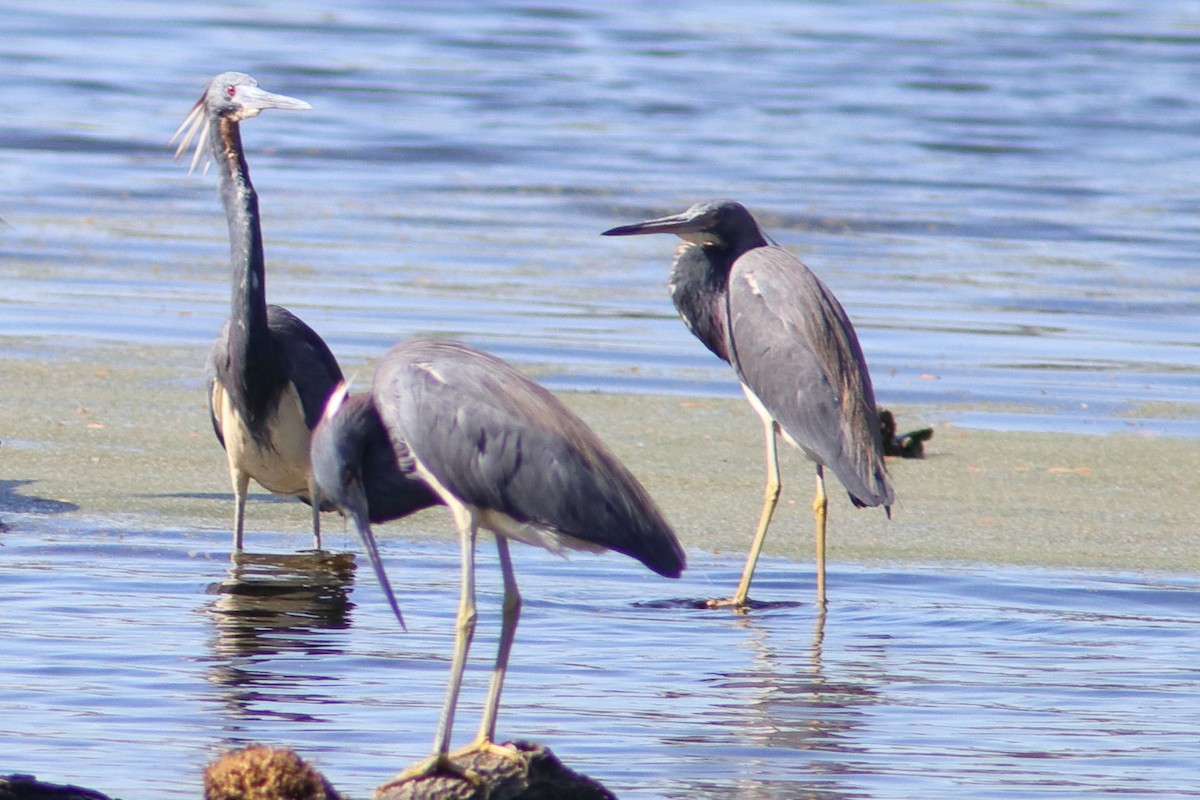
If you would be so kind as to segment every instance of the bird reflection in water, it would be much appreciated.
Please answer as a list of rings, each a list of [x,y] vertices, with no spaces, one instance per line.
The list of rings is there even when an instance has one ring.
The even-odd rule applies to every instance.
[[[845,662],[827,666],[824,659],[826,613],[817,613],[808,646],[799,637],[774,635],[781,630],[794,630],[792,614],[781,609],[779,616],[736,616],[729,621],[747,633],[742,644],[752,652],[750,663],[740,669],[710,673],[701,680],[717,700],[698,734],[675,743],[708,751],[715,740],[731,738],[739,743],[728,766],[738,772],[738,797],[754,800],[785,796],[817,800],[848,800],[869,797],[844,776],[854,774],[854,765],[861,760],[860,736],[854,732],[868,721],[867,708],[878,703],[877,683],[861,675],[852,665],[852,674],[845,672]],[[793,764],[798,757],[810,763],[806,777],[799,781],[793,776],[784,781],[769,776],[777,773],[762,761],[774,757]],[[706,788],[703,780],[680,787],[702,793]]]
[[[311,719],[311,715],[298,709],[317,707],[321,700],[312,696],[317,682],[329,679],[309,673],[288,675],[283,670],[279,656],[304,655],[336,655],[342,651],[330,632],[349,628],[349,613],[353,606],[349,594],[356,568],[353,554],[312,551],[292,554],[264,554],[234,553],[228,579],[209,585],[208,593],[215,596],[207,609],[213,622],[212,665],[207,678],[224,689],[223,698],[236,717],[279,717]]]

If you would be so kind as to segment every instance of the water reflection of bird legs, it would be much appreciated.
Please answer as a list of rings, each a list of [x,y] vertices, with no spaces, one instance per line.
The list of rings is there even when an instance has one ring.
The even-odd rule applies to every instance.
[[[822,655],[824,640],[825,625],[827,613],[826,607],[821,606],[815,614],[813,639],[810,660],[814,674],[821,674],[822,664]]]
[[[349,627],[349,591],[355,572],[354,556],[348,553],[312,552],[285,554],[256,554],[235,552],[226,580],[208,586],[208,593],[215,596],[208,609],[213,624],[211,682],[223,688],[226,702],[237,718],[259,718],[281,714],[272,708],[275,702],[294,704],[295,698],[281,688],[312,682],[312,676],[285,675],[271,669],[270,663],[275,657],[293,653],[329,654],[337,652],[326,632]]]
[[[861,726],[866,714],[855,710],[874,702],[875,692],[870,683],[843,674],[845,665],[835,664],[836,675],[831,675],[826,659],[826,613],[820,610],[815,616],[808,646],[795,646],[795,638],[774,635],[786,627],[792,615],[736,617],[737,625],[748,633],[745,643],[753,648],[752,663],[744,670],[723,674],[717,688],[728,697],[736,698],[723,707],[727,713],[717,724],[734,728],[724,728],[719,735],[747,743],[747,747],[823,755],[810,757],[804,778],[797,784],[795,775],[786,780],[786,796],[797,796],[822,800],[845,800],[861,796],[843,782],[842,773],[853,773],[839,754],[848,759],[855,753],[853,729]],[[776,779],[752,771],[733,753],[730,757],[738,772],[739,797],[781,797],[781,786]],[[705,787],[697,783],[697,792]]]

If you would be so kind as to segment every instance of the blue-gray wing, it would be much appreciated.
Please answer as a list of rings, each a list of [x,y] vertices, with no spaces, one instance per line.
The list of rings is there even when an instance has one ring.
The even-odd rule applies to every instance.
[[[505,362],[460,343],[418,339],[395,346],[376,371],[373,389],[375,403],[390,435],[403,441],[423,468],[429,471],[448,492],[465,504],[502,513],[516,520],[626,554],[661,574],[676,578],[685,566],[685,555],[667,522],[644,488],[588,427],[551,394]]]
[[[749,251],[737,260],[730,275],[729,302],[734,363],[742,382],[751,390],[782,428],[808,455],[832,470],[858,505],[891,505],[894,497],[885,466],[873,388],[856,334],[842,307],[826,285],[793,255],[779,247],[761,247]]]
[[[287,377],[296,388],[304,410],[306,424],[310,430],[316,427],[330,395],[343,378],[342,372],[334,356],[326,344],[314,330],[285,308],[275,305],[268,305],[268,325],[278,353],[284,362]]]

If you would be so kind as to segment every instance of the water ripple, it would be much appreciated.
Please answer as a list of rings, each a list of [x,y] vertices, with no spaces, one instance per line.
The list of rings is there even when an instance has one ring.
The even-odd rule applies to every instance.
[[[208,75],[225,66],[250,70],[270,87],[314,102],[306,115],[263,115],[245,133],[263,209],[273,299],[291,305],[357,359],[416,332],[454,333],[489,347],[524,340],[542,343],[522,356],[554,370],[561,386],[643,391],[726,392],[731,376],[678,325],[663,288],[671,246],[662,240],[605,241],[598,231],[719,194],[750,203],[781,243],[799,253],[833,286],[856,321],[883,402],[1024,403],[1025,424],[1080,431],[1108,426],[1123,407],[1178,402],[1174,376],[1198,373],[1194,244],[1200,231],[1187,164],[1195,155],[1191,14],[1185,3],[1038,8],[997,0],[970,12],[934,3],[901,3],[883,12],[836,4],[756,4],[735,17],[695,3],[671,7],[500,4],[469,12],[438,5],[263,5],[239,14],[205,3],[177,9],[118,1],[84,15],[62,7],[9,9],[4,59],[20,68],[0,130],[0,184],[10,188],[0,246],[0,324],[7,332],[56,339],[206,342],[218,329],[226,296],[224,223],[212,184],[172,163],[166,141]],[[597,276],[617,315],[649,314],[612,337],[591,338],[548,311],[574,296],[582,276]],[[117,305],[106,300],[133,273],[189,320],[176,332],[162,330],[162,307],[144,291]],[[60,291],[83,265],[96,279],[65,305]],[[394,313],[361,319],[362,286]],[[1150,429],[1197,434],[1190,420],[1139,420]],[[639,379],[611,353],[640,352],[644,341],[663,345],[638,357]],[[520,305],[519,314],[485,314],[497,294]],[[1108,377],[1128,366],[1139,378],[1113,387]],[[486,315],[486,330],[450,317],[457,306],[466,318]],[[1037,314],[1039,325],[1024,327],[1013,318]],[[677,351],[695,352],[682,370]]]

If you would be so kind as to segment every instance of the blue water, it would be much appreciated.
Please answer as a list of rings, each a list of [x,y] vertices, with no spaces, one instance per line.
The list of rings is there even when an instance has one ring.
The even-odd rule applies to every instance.
[[[598,232],[717,196],[737,197],[832,286],[858,327],[880,401],[934,409],[958,423],[1007,429],[1200,435],[1200,274],[1193,268],[1200,229],[1200,6],[1189,2],[924,2],[565,3],[205,2],[0,3],[0,97],[0,335],[16,354],[29,339],[59,347],[203,344],[216,335],[228,303],[226,230],[212,176],[189,175],[166,143],[211,74],[234,68],[315,106],[310,113],[269,112],[242,127],[263,211],[271,298],[292,308],[324,335],[350,372],[400,338],[429,331],[460,337],[515,361],[552,387],[735,396],[734,380],[679,324],[664,287],[673,241],[661,237],[603,240]],[[744,617],[661,602],[728,594],[739,559],[695,553],[682,582],[664,582],[618,556],[562,561],[522,546],[514,552],[526,603],[499,725],[500,736],[539,740],[626,799],[729,798],[1200,797],[1200,604],[1195,577],[911,565],[831,565],[831,607],[822,625],[812,606],[811,565],[772,560],[760,567],[755,594],[782,604]],[[328,533],[336,557],[294,555],[295,532],[255,533],[264,555],[232,568],[227,533],[48,518],[54,508],[5,509],[0,563],[0,772],[23,771],[140,800],[198,797],[200,767],[224,748],[258,740],[294,746],[355,797],[429,751],[446,676],[458,582],[454,547],[384,532],[384,551],[411,629],[400,634],[348,534]],[[455,739],[473,735],[498,621],[498,570],[482,555],[481,621]]]
[[[1200,588],[1194,578],[1098,575],[1030,569],[831,566],[829,611],[822,627],[812,605],[811,566],[767,560],[756,577],[756,594],[781,604],[747,616],[675,607],[670,601],[714,596],[734,583],[739,565],[697,554],[683,580],[666,582],[621,556],[560,558],[520,545],[513,553],[525,603],[499,723],[499,736],[545,741],[572,767],[598,779],[623,798],[752,798],[1171,797],[1197,796],[1196,765],[1200,759]],[[289,744],[320,766],[341,790],[360,797],[429,750],[446,679],[457,599],[456,548],[385,536],[383,548],[410,630],[401,634],[366,567],[356,572],[352,557],[289,554],[294,535],[258,536],[260,546],[288,554],[252,556],[238,568],[228,564],[226,532],[109,530],[10,537],[0,567],[0,708],[0,772],[18,769],[132,798],[196,798],[203,765],[223,749],[254,741]],[[499,572],[491,546],[480,542],[480,624],[456,729],[456,743],[467,743],[477,723],[499,622]],[[354,547],[349,535],[331,534],[332,546]]]
[[[1193,266],[1200,225],[1195,177],[1200,151],[1200,10],[1184,0],[1143,3],[748,2],[737,9],[702,3],[359,3],[202,3],[0,4],[6,109],[0,130],[0,332],[64,341],[204,343],[216,332],[227,306],[226,235],[213,175],[189,177],[166,143],[210,75],[234,67],[255,74],[266,87],[311,101],[311,113],[269,112],[243,126],[251,168],[262,202],[272,298],[297,310],[350,363],[378,354],[397,339],[426,331],[458,336],[518,362],[556,388],[736,395],[726,367],[695,342],[676,318],[664,286],[674,239],[600,239],[608,226],[682,209],[698,199],[732,195],[750,206],[777,240],[803,257],[835,289],[858,327],[882,404],[969,405],[962,422],[990,427],[1098,431],[1135,427],[1176,435],[1200,435],[1200,279]]]

